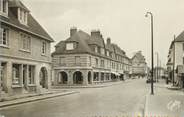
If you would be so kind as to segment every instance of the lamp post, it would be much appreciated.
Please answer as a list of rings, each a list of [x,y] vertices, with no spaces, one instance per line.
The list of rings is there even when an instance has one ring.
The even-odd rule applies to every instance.
[[[157,58],[157,66],[155,70],[156,70],[156,80],[158,83],[159,75],[159,54],[160,53],[156,52]]]
[[[153,14],[151,12],[147,12],[145,16],[146,17],[148,17],[149,14],[151,17],[151,95],[154,95],[153,86],[153,73],[154,68],[154,64],[153,60],[154,62],[154,57],[153,52],[154,54],[153,49]]]

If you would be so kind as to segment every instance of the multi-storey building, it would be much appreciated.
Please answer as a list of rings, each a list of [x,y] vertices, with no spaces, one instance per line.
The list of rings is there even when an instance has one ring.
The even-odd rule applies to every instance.
[[[124,78],[124,69],[125,67],[127,72],[128,71],[130,66],[129,62],[127,62],[128,58],[123,50],[115,44],[111,43],[111,39],[109,38],[107,39],[107,43],[105,43],[102,34],[97,30],[91,31],[91,35],[90,35],[85,32],[80,30],[78,32],[77,28],[71,28],[70,31],[70,37],[64,41],[60,41],[55,47],[55,52],[53,52],[52,56],[53,60],[54,80],[54,84],[57,85],[64,85],[62,84],[69,85],[82,84],[84,85],[105,82],[112,81],[122,79]]]
[[[51,62],[50,43],[54,41],[48,34],[41,26],[32,16],[29,11],[20,0],[0,0],[0,93],[6,94],[9,95],[19,94],[33,92],[42,91],[42,89],[49,88],[50,84],[51,72]]]
[[[169,49],[168,58],[167,66],[168,76],[171,81],[175,83],[175,85],[177,85],[184,88],[184,32],[181,33],[181,34],[176,37],[175,41],[172,41]]]
[[[137,78],[147,76],[148,70],[147,64],[144,57],[141,52],[142,51],[138,51],[132,58],[132,77],[139,77]]]

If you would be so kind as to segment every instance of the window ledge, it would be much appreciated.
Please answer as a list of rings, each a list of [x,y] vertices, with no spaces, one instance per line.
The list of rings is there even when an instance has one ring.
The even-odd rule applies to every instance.
[[[35,87],[37,85],[35,84],[28,84],[29,87]]]
[[[0,44],[0,47],[7,48],[9,49],[9,46],[8,45],[4,45]]]
[[[22,49],[20,49],[20,51],[28,53],[31,53],[31,51]]]
[[[20,85],[12,85],[12,88],[22,88],[22,86]]]

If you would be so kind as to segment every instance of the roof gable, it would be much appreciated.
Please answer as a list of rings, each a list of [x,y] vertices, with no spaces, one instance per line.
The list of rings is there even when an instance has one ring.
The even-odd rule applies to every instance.
[[[52,42],[54,41],[51,37],[44,29],[33,17],[29,12],[28,14],[28,21],[27,26],[20,23],[17,17],[13,12],[13,10],[14,10],[16,9],[11,9],[11,7],[16,7],[14,6],[20,7],[18,6],[26,8],[19,0],[14,0],[16,1],[12,0],[14,1],[9,1],[10,6],[9,9],[8,14],[8,18],[4,17],[0,17],[0,21],[5,24],[19,29],[32,34],[36,36],[40,36],[39,37]]]

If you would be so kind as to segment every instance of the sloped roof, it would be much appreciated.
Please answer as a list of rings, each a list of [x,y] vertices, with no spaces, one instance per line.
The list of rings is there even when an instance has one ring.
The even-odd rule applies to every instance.
[[[114,48],[115,53],[123,56],[125,55],[125,52],[116,44],[112,44],[112,45]]]
[[[145,59],[141,52],[137,52],[132,58],[132,60],[136,58],[140,61],[138,62],[145,63],[146,63]]]
[[[9,7],[18,7],[23,9],[27,11],[29,11],[29,9],[19,0],[9,0]]]
[[[78,53],[90,53],[92,52],[90,48],[87,43],[87,39],[88,40],[90,39],[90,35],[89,35],[86,33],[80,30],[80,31],[77,32],[73,35],[67,39],[65,40],[67,41],[60,41],[56,46],[60,48],[58,49],[54,52],[52,53],[55,54],[63,54]],[[72,50],[66,50],[65,44],[69,42],[76,42],[78,44],[76,48]]]
[[[47,40],[52,42],[54,41],[51,37],[44,29],[33,17],[29,12],[28,15],[28,21],[27,26],[20,23],[16,16],[15,15],[10,7],[9,6],[8,17],[8,18],[1,16],[0,15],[0,20],[1,22],[11,26],[27,32],[40,37]],[[17,1],[15,3],[14,0],[10,0],[12,1],[9,1],[9,3],[11,6],[15,6],[19,7],[17,6],[25,7],[19,0],[15,0]]]
[[[88,39],[88,44],[93,44],[97,45],[101,47],[104,47],[105,49],[105,45],[103,37],[93,36],[91,36],[89,41]]]
[[[106,43],[105,48],[111,52],[114,52],[114,49],[112,44],[107,44]]]
[[[177,42],[184,41],[184,31],[178,35],[175,40]]]

